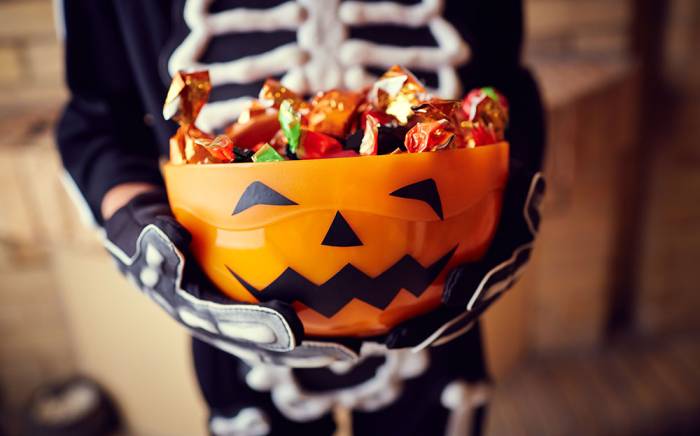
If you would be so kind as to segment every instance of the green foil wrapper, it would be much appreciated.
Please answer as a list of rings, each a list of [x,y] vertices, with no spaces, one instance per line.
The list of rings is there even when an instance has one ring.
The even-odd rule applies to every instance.
[[[291,153],[295,154],[299,144],[301,133],[301,116],[298,112],[294,110],[292,101],[288,99],[281,103],[278,116],[281,128],[287,140],[288,148]]]
[[[252,162],[268,162],[281,161],[285,159],[272,147],[268,144],[264,144],[252,157]]]

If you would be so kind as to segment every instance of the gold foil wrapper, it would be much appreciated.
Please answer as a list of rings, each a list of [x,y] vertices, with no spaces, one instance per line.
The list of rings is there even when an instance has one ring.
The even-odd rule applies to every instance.
[[[184,156],[187,163],[214,163],[217,161],[212,158],[210,154],[203,145],[203,143],[209,143],[214,139],[212,136],[200,131],[194,127],[190,127],[184,136]]]
[[[487,97],[477,104],[473,122],[477,122],[493,130],[498,141],[504,140],[505,130],[508,120],[508,114],[506,108],[494,100]]]
[[[190,73],[178,72],[173,78],[163,108],[163,115],[165,119],[174,119],[181,125],[185,124],[189,125],[193,125],[202,108],[207,101],[211,90],[211,85],[208,71],[199,71]]]
[[[211,85],[208,71],[201,71],[191,73],[179,72],[174,76],[163,107],[163,115],[165,119],[175,119],[180,126],[170,142],[170,159],[174,164],[193,163],[201,163],[206,161],[209,154],[199,145],[195,143],[196,139],[204,138],[208,136],[195,127],[195,121],[202,108],[207,101],[211,90]]]
[[[279,81],[272,79],[267,79],[260,91],[258,99],[264,107],[279,109],[279,108],[283,100],[291,100],[293,109],[302,113],[303,114],[307,113],[309,109],[309,103],[303,100],[302,97],[297,94],[283,85]]]
[[[413,114],[412,107],[419,105],[426,97],[426,89],[411,72],[402,67],[394,65],[376,81],[370,92],[370,100],[375,107],[396,118],[400,124],[405,125]]]

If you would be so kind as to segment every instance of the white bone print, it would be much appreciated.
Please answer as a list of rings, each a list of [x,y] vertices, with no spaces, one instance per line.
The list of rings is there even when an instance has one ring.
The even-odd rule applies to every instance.
[[[306,0],[290,1],[268,9],[237,8],[209,14],[209,7],[213,0],[186,0],[183,19],[191,31],[172,54],[167,67],[172,77],[179,70],[209,69],[213,87],[228,84],[249,84],[277,74],[283,74],[282,83],[300,93],[312,93],[332,88],[357,88],[372,82],[376,78],[365,71],[368,66],[384,68],[397,64],[410,68],[436,72],[438,77],[437,95],[447,98],[457,98],[462,91],[456,69],[469,58],[469,48],[454,27],[442,17],[444,0],[426,0],[414,5],[403,5],[392,2],[364,3],[359,1],[321,0]],[[212,38],[229,33],[278,30],[297,30],[297,41],[266,52],[230,61],[206,64],[199,61]],[[348,38],[349,28],[383,24],[410,27],[428,27],[438,46],[401,47]],[[239,98],[209,103],[202,110],[198,119],[198,127],[208,131],[220,128],[235,120],[253,95]]]

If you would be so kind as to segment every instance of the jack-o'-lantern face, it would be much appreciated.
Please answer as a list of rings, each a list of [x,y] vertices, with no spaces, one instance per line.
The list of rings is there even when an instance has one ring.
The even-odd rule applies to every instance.
[[[501,143],[472,149],[458,149],[431,153],[242,164],[190,165],[164,165],[164,175],[174,215],[193,235],[192,251],[205,272],[220,289],[235,300],[252,302],[276,299],[292,303],[301,318],[306,334],[324,336],[364,336],[382,333],[404,320],[430,310],[438,305],[447,271],[458,264],[479,258],[487,248],[497,224],[508,167],[508,144]]]

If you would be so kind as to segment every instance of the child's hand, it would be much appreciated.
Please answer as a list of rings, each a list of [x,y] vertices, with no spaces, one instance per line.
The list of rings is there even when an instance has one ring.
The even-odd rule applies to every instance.
[[[118,210],[105,222],[106,247],[116,260],[119,267],[129,280],[164,309],[171,317],[188,328],[197,337],[221,349],[252,363],[260,361],[310,366],[327,364],[333,361],[356,358],[351,351],[335,346],[324,347],[314,343],[302,343],[303,327],[292,307],[285,303],[274,301],[256,304],[236,303],[221,294],[205,276],[194,261],[188,261],[190,234],[172,217],[164,191],[156,189],[137,195]]]
[[[533,243],[538,231],[540,218],[539,205],[545,189],[545,182],[540,172],[534,173],[522,170],[514,162],[504,196],[503,205],[500,222],[493,241],[488,251],[479,261],[462,265],[450,272],[442,296],[442,305],[437,309],[425,315],[411,319],[394,328],[386,337],[385,344],[390,348],[412,347],[419,349],[432,345],[440,345],[464,334],[473,324],[476,319],[517,280],[529,258]]]

